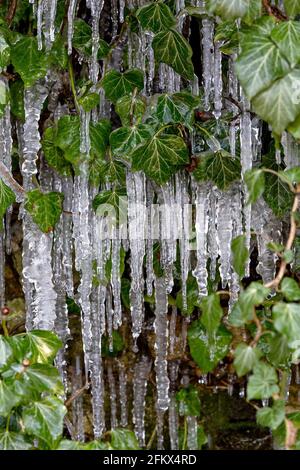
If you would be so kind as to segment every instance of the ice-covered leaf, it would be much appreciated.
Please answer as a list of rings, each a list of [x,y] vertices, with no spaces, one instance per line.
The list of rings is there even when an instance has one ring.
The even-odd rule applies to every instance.
[[[247,186],[248,190],[248,200],[247,202],[252,204],[256,202],[263,194],[265,189],[265,175],[262,169],[255,169],[251,170],[247,170],[244,176],[245,182]]]
[[[198,390],[193,386],[191,385],[186,388],[181,389],[176,395],[176,399],[179,404],[179,414],[182,416],[200,416],[201,406]]]
[[[183,123],[187,125],[192,123],[194,116],[194,109],[199,106],[199,99],[190,94],[186,92],[180,92],[182,93],[168,94],[163,94],[158,97],[157,104],[156,115],[161,124],[174,123]]]
[[[163,31],[155,35],[152,44],[156,61],[164,63],[170,66],[181,76],[189,80],[193,80],[194,74],[194,67],[191,59],[192,55],[192,50],[189,44],[183,36],[173,29]]]
[[[210,153],[200,157],[198,166],[193,174],[198,181],[213,181],[219,189],[224,190],[228,188],[230,184],[241,178],[241,165],[239,159],[233,157],[225,150],[221,149]]]
[[[11,60],[14,67],[21,77],[26,87],[29,87],[35,83],[38,79],[42,78],[46,75],[48,64],[48,55],[43,51],[38,49],[37,41],[36,37],[31,36],[21,37],[21,39],[11,46]]]
[[[66,409],[62,401],[54,397],[50,397],[50,396],[40,401],[35,401],[23,408],[22,419],[26,433],[32,435],[36,438],[39,438],[51,447],[62,435],[64,415],[66,414]]]
[[[64,176],[71,175],[72,173],[72,167],[71,163],[67,160],[65,158],[63,150],[56,145],[55,142],[57,131],[56,127],[48,127],[45,131],[43,135],[42,144],[44,155],[49,165],[53,168],[60,174]]]
[[[247,262],[249,255],[248,250],[246,246],[246,236],[244,235],[240,235],[232,240],[231,246],[232,256],[232,262],[234,269],[240,278],[241,279],[244,277],[245,273],[246,262]]]
[[[104,90],[106,98],[110,100],[115,104],[122,96],[127,95],[134,91],[134,89],[141,91],[144,86],[144,77],[142,71],[138,69],[131,69],[123,73],[113,69],[107,72],[102,79],[100,83]]]
[[[147,5],[143,6],[137,10],[136,15],[142,27],[147,30],[157,33],[163,30],[167,30],[171,28],[176,25],[176,20],[170,9],[167,5],[160,1],[161,2],[153,2]]]
[[[113,449],[118,450],[139,450],[139,446],[135,435],[134,432],[130,431],[126,429],[115,429],[111,431],[111,445]]]
[[[204,374],[211,371],[215,368],[219,361],[225,357],[228,351],[232,336],[230,332],[222,325],[218,329],[213,338],[209,338],[209,337],[200,321],[198,319],[190,325],[188,332],[188,341],[190,350],[192,357]]]
[[[265,363],[261,362],[254,367],[253,372],[249,379],[247,389],[247,396],[248,400],[257,399],[266,399],[279,392],[279,388],[277,384],[278,383],[278,379],[275,368]]]
[[[54,226],[58,221],[62,212],[63,194],[56,192],[42,193],[39,189],[35,189],[26,193],[25,208],[31,215],[34,221],[39,227],[42,231],[46,233],[53,230]]]
[[[288,16],[292,18],[293,17],[300,13],[300,0],[283,0],[285,10]]]
[[[238,376],[240,377],[246,374],[253,369],[253,368],[258,361],[262,354],[261,350],[258,348],[254,348],[249,345],[245,343],[241,343],[237,345],[234,353],[234,366]]]
[[[31,388],[35,391],[40,393],[48,391],[56,395],[63,395],[64,390],[58,370],[55,367],[48,364],[34,364],[28,367],[27,367],[22,376],[22,380],[25,386],[29,386]]]
[[[83,20],[77,17],[74,22],[74,32],[72,42],[73,47],[81,54],[86,58],[91,57],[92,53],[92,28]],[[110,47],[108,43],[102,39],[99,39],[99,47],[97,57],[98,59],[102,59],[106,57],[110,51]]]
[[[220,296],[216,294],[212,294],[203,298],[201,302],[200,306],[202,313],[200,320],[209,336],[213,336],[219,326],[223,315],[223,311],[220,304]]]
[[[264,407],[258,410],[256,416],[258,424],[262,426],[271,428],[273,430],[277,428],[284,421],[285,417],[285,402],[282,400],[275,400],[272,407]]]
[[[292,342],[300,339],[300,304],[279,302],[273,306],[273,314],[274,326],[277,331],[285,335]]]
[[[0,179],[0,230],[2,230],[3,226],[2,221],[7,209],[8,209],[15,200],[15,195],[13,191],[5,184],[1,178]]]
[[[270,17],[264,17],[242,35],[241,44],[241,52],[236,62],[236,71],[239,79],[249,100],[252,99],[260,92],[267,89],[274,81],[284,75],[289,71],[290,67],[287,60],[283,55],[281,51],[272,40],[270,35],[275,25],[274,19]]]
[[[147,103],[145,98],[141,96],[134,94],[129,94],[131,95],[126,95],[122,97],[117,101],[116,106],[116,113],[120,116],[123,126],[131,126],[140,123],[143,116],[145,112]]]
[[[19,451],[28,450],[33,447],[33,443],[32,443],[23,435],[19,432],[3,431],[4,432],[0,432],[0,450],[12,450]]]
[[[158,184],[164,184],[178,169],[181,166],[188,163],[188,149],[183,139],[178,136],[170,134],[163,135],[156,133],[153,137],[136,148],[131,155],[132,161],[132,169],[137,171],[142,170],[148,177],[152,179]]]
[[[89,92],[85,94],[82,97],[78,98],[78,102],[83,109],[84,111],[89,112],[94,108],[99,105],[100,101],[100,97],[98,93],[93,92]]]
[[[110,143],[113,154],[120,157],[125,160],[130,160],[130,155],[133,150],[152,136],[153,132],[150,126],[143,124],[138,125],[130,127],[122,127],[112,132],[110,136]]]

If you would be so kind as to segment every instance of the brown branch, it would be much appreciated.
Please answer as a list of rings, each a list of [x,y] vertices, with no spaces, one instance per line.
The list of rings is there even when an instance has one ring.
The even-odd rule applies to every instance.
[[[270,0],[262,0],[262,4],[268,15],[272,16],[279,20],[286,20],[288,19],[286,15],[277,7],[273,5],[270,4]]]
[[[79,389],[70,397],[64,403],[67,408],[75,399],[76,399],[80,396],[87,390],[89,389],[90,385],[90,384],[88,381],[84,386]]]
[[[297,224],[294,215],[297,211],[299,207],[299,195],[300,185],[298,185],[297,188],[291,213],[291,223],[290,230],[287,242],[285,247],[285,251],[287,250],[291,250],[296,236],[297,228]],[[277,289],[279,285],[285,274],[286,268],[288,263],[282,258],[279,270],[274,280],[266,284],[265,287],[270,288],[275,288]]]
[[[22,186],[20,186],[18,182],[15,180],[10,172],[3,162],[0,162],[0,178],[2,178],[3,182],[13,191],[16,197],[16,201],[18,202],[22,202],[24,200],[25,196],[25,191]]]
[[[250,346],[254,348],[257,344],[262,335],[263,332],[262,325],[256,313],[255,308],[254,309],[253,320],[257,328],[257,330],[254,338],[250,345]]]
[[[10,26],[12,22],[16,12],[18,0],[11,0],[9,6],[8,12],[6,16],[6,20],[9,26]]]

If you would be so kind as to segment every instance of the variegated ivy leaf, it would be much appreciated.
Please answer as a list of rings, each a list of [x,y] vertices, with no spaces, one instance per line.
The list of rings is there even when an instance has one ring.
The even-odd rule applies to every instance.
[[[271,38],[271,34],[275,24],[274,20],[270,17],[264,17],[242,35],[241,44],[241,53],[236,62],[236,72],[243,88],[248,99],[252,99],[260,92],[268,87],[278,78],[283,76],[290,70],[290,66],[286,58]]]
[[[289,17],[294,17],[298,14],[300,13],[300,0],[283,0],[284,2],[284,7],[286,12]]]
[[[136,124],[140,122],[146,110],[147,103],[145,98],[141,96],[133,94],[129,94],[131,95],[126,95],[122,97],[117,101],[116,106],[116,113],[120,116],[123,126],[128,126]]]
[[[161,1],[157,2],[153,2],[138,9],[136,15],[140,23],[143,28],[157,33],[163,30],[167,30],[171,28],[176,25],[176,20],[169,7]]]
[[[208,8],[208,11],[215,14],[228,19],[243,17],[248,14],[253,8],[255,12],[256,10],[261,8],[261,0],[208,0],[207,4]]]
[[[110,136],[110,143],[113,154],[119,157],[122,157],[123,160],[130,160],[130,155],[133,150],[142,143],[148,139],[152,136],[153,132],[150,126],[141,124],[136,126],[128,127],[122,127],[112,132]]]
[[[192,80],[194,76],[194,67],[191,58],[193,53],[189,44],[183,36],[173,29],[163,31],[155,35],[152,44],[156,61],[164,63],[170,66],[179,74],[183,77],[189,80]]]
[[[292,68],[299,62],[300,58],[300,23],[297,21],[288,21],[286,22],[281,22],[275,26],[271,33],[271,38],[276,44],[281,53],[287,58]]]
[[[58,221],[60,217],[62,210],[63,194],[56,192],[43,193],[38,189],[30,191],[26,194],[25,208],[31,215],[34,221],[39,227],[42,231],[46,233],[53,230],[54,226]]]
[[[15,195],[11,189],[6,185],[5,184],[1,178],[0,179],[0,230],[2,230],[3,226],[2,219],[3,221],[3,216],[5,215],[6,211],[11,204],[15,201]]]
[[[131,155],[132,161],[132,169],[137,171],[142,170],[148,177],[152,179],[158,184],[163,184],[168,181],[172,174],[176,172],[180,166],[188,163],[188,149],[183,139],[178,136],[170,134],[166,135],[157,134],[135,149]]]
[[[105,74],[103,78],[100,83],[104,90],[106,98],[110,100],[115,103],[123,96],[131,93],[135,88],[139,91],[143,90],[144,84],[144,77],[142,71],[138,69],[131,69],[123,73],[116,70],[111,70]]]
[[[186,92],[180,92],[182,93],[168,94],[163,94],[158,97],[156,115],[159,120],[161,124],[174,123],[180,123],[184,122],[186,126],[187,125],[191,124],[193,120],[194,116],[194,109],[199,106],[200,99]]]

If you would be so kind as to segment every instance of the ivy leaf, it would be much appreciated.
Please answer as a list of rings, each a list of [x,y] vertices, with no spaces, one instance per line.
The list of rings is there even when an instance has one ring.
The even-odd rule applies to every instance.
[[[22,381],[23,379],[25,385],[29,385],[33,390],[41,393],[47,391],[51,392],[51,394],[62,395],[64,391],[60,376],[58,371],[55,367],[48,364],[34,364],[31,366],[27,367],[22,376]]]
[[[188,316],[192,314],[195,309],[195,307],[199,307],[199,290],[198,285],[196,280],[193,276],[189,275],[187,281],[187,307],[185,310],[183,303],[182,294],[182,290],[179,291],[176,296],[176,303],[177,307],[181,310],[181,314],[185,316]]]
[[[258,410],[256,416],[258,424],[264,427],[268,427],[274,430],[284,421],[285,417],[285,402],[282,400],[275,400],[272,407],[265,407]]]
[[[6,417],[16,405],[18,405],[20,401],[20,397],[16,395],[14,390],[2,380],[0,378],[0,416]]]
[[[258,0],[208,0],[207,5],[209,13],[210,12],[225,18],[232,19],[241,17],[245,16],[248,12],[252,3],[258,3]]]
[[[68,56],[63,37],[59,35],[57,35],[51,49],[50,54],[50,60],[52,64],[62,70],[66,70],[68,65]]]
[[[240,343],[236,348],[234,354],[235,358],[234,359],[234,366],[238,376],[240,377],[246,374],[253,369],[253,368],[257,363],[262,354],[261,349],[251,347],[251,346],[244,343]]]
[[[13,353],[13,352],[8,339],[5,337],[1,335],[0,338],[0,368],[5,364],[6,364],[11,357]]]
[[[180,75],[188,80],[193,80],[194,76],[194,67],[191,59],[192,55],[192,50],[189,44],[181,34],[174,30],[170,29],[156,34],[152,42],[155,58],[158,63],[162,62],[170,66]]]
[[[10,61],[10,49],[9,45],[6,41],[4,37],[1,34],[0,39],[0,70],[4,69],[9,63]]]
[[[91,92],[84,94],[82,97],[78,98],[78,102],[83,109],[84,111],[89,112],[97,106],[99,105],[100,101],[100,97],[98,93]]]
[[[82,55],[87,58],[92,56],[92,28],[83,20],[77,17],[74,21],[74,32],[72,42],[72,46]],[[110,51],[110,47],[108,43],[102,39],[99,39],[99,47],[97,55],[98,60],[107,57]]]
[[[256,95],[252,103],[254,111],[263,119],[269,123],[272,127],[273,132],[277,135],[280,135],[288,126],[288,125],[293,123],[300,112],[300,101],[299,97],[300,79],[300,69],[296,68],[283,77],[277,80],[267,89]]]
[[[72,167],[70,162],[64,158],[64,152],[55,144],[57,132],[57,129],[54,127],[49,127],[45,130],[42,141],[42,146],[45,157],[49,165],[53,168],[60,174],[64,176],[72,175]]]
[[[34,330],[27,333],[25,337],[21,339],[25,342],[24,352],[26,350],[26,357],[30,358],[31,363],[35,362],[45,364],[51,363],[54,359],[58,351],[62,346],[62,344],[58,337],[51,331],[38,330]]]
[[[204,374],[211,371],[217,366],[218,362],[224,358],[228,352],[232,336],[230,332],[222,325],[219,328],[212,339],[210,338],[199,320],[197,320],[190,325],[188,332],[188,341],[192,357]]]
[[[107,119],[103,119],[98,122],[90,124],[90,135],[91,147],[90,154],[97,157],[102,158],[104,155],[109,141],[109,137],[111,129],[111,122]]]
[[[126,95],[122,97],[117,101],[116,106],[116,113],[120,116],[123,126],[129,126],[140,122],[145,112],[147,104],[145,98],[134,94]]]
[[[37,39],[34,37],[24,37],[11,46],[11,60],[14,67],[21,77],[26,87],[29,87],[35,83],[38,79],[42,78],[46,75],[48,66],[48,55],[43,50],[38,50]]]
[[[295,167],[288,169],[283,170],[285,171],[279,171],[279,175],[284,179],[288,181],[292,186],[299,184],[300,184],[300,168],[299,166],[295,166]]]
[[[291,278],[286,277],[282,280],[281,285],[281,290],[285,298],[289,301],[299,301],[300,299],[300,288],[298,284],[295,280]]]
[[[80,153],[80,121],[78,116],[70,116],[66,115],[61,117],[58,121],[57,126],[57,132],[55,136],[54,144],[64,151],[65,159],[74,165],[76,165],[79,163],[82,156]]]
[[[205,328],[209,336],[212,337],[220,325],[221,319],[223,315],[223,311],[220,304],[220,296],[216,294],[212,294],[203,298],[200,305],[202,312],[201,318],[200,320],[202,324]]]
[[[245,182],[247,186],[248,192],[248,199],[247,203],[252,204],[256,202],[263,194],[265,189],[265,175],[262,169],[255,169],[253,170],[247,170],[244,176]]]
[[[52,447],[55,441],[56,441],[62,436],[64,415],[66,414],[66,409],[62,401],[54,397],[48,397],[40,401],[35,401],[26,407],[23,408],[22,417],[26,433],[30,434],[42,440]]]
[[[283,0],[284,2],[284,8],[286,12],[289,17],[294,17],[298,14],[300,13],[300,0]]]
[[[15,81],[10,84],[10,105],[12,114],[18,119],[22,121],[26,120],[25,119],[24,104],[24,85],[21,79]]]
[[[225,150],[222,149],[217,151],[212,152],[205,156],[200,156],[200,161],[197,168],[194,172],[195,178],[199,181],[213,181],[219,189],[224,190],[228,188],[230,184],[241,178],[241,165],[239,160],[233,157]]]
[[[110,136],[110,143],[113,154],[120,157],[125,160],[130,160],[129,156],[133,150],[148,139],[150,139],[153,133],[153,131],[150,126],[142,124],[130,127],[122,127],[112,132]]]
[[[293,195],[290,190],[287,184],[286,185],[278,173],[278,175],[272,173],[265,173],[265,188],[263,196],[265,200],[276,216],[281,217],[290,211],[292,205],[293,199]],[[275,158],[271,155],[267,155],[262,159],[263,167],[271,169],[277,172],[282,168],[276,164]]]
[[[144,87],[144,77],[142,71],[138,69],[131,69],[123,73],[116,70],[111,70],[105,74],[100,83],[104,90],[106,98],[110,100],[115,103],[122,97],[129,94],[134,91],[135,87],[140,92]]]
[[[246,236],[244,235],[240,235],[232,240],[231,246],[232,256],[233,257],[232,262],[234,269],[238,275],[241,280],[244,277],[245,273],[245,266],[249,256],[248,250],[246,246]]]
[[[136,438],[134,433],[131,431],[124,429],[115,429],[111,431],[111,445],[113,449],[118,450],[139,450],[139,446]]]
[[[241,46],[241,52],[236,62],[236,71],[239,79],[249,100],[253,99],[260,92],[266,89],[277,79],[281,77],[289,71],[290,67],[286,59],[277,46],[270,37],[271,32],[275,25],[274,19],[270,17],[264,17],[255,24],[247,32],[242,35],[240,46]]]
[[[163,30],[167,30],[171,28],[176,25],[176,20],[169,7],[161,2],[153,2],[153,3],[143,6],[137,10],[136,15],[142,27],[147,30],[157,33]]]
[[[19,433],[7,431],[4,431],[0,433],[0,450],[28,450],[32,448],[33,444],[29,442],[27,438],[19,432]]]
[[[229,316],[229,323],[234,326],[238,327],[242,327],[246,323],[253,321],[253,308],[262,304],[270,291],[270,289],[266,288],[261,284],[257,282],[252,282],[245,291],[240,294],[239,300],[235,303],[231,312]]]
[[[126,167],[121,162],[114,160],[116,159],[111,158],[107,163],[105,167],[105,180],[109,182],[118,182],[121,184],[125,183],[126,179]]]
[[[152,138],[136,148],[131,155],[132,161],[132,170],[137,171],[142,170],[148,177],[152,179],[158,184],[165,184],[169,179],[177,170],[179,166],[188,163],[188,150],[185,143],[181,137],[171,134],[163,135],[156,133]]]
[[[277,384],[278,380],[275,368],[265,363],[261,362],[254,367],[253,372],[249,379],[247,389],[247,396],[248,400],[257,399],[266,399],[279,392],[279,388]]]
[[[295,303],[289,303],[279,302],[273,306],[273,314],[274,326],[277,331],[287,336],[290,342],[294,341],[299,340],[300,336],[300,305]]]
[[[3,225],[2,221],[6,211],[15,200],[15,195],[11,189],[5,184],[1,178],[0,179],[0,230],[2,230],[3,226]]]
[[[194,386],[190,385],[188,387],[180,390],[176,395],[176,399],[179,404],[179,412],[180,416],[196,416],[196,417],[200,416],[201,406],[198,390]]]
[[[163,94],[158,97],[156,115],[159,120],[161,124],[176,123],[180,123],[184,122],[186,126],[187,125],[192,123],[194,116],[194,109],[199,106],[199,99],[190,94],[186,92],[180,92],[182,93],[168,94]]]
[[[114,218],[119,220],[119,225],[123,221],[127,221],[127,195],[126,188],[116,189],[103,191],[96,196],[93,201],[92,205],[97,214],[102,216],[107,212],[113,209],[114,213],[109,212],[110,216],[114,215]],[[99,207],[103,206],[100,212]]]
[[[277,368],[285,369],[290,366],[291,356],[291,351],[287,337],[284,335],[280,335],[276,334],[276,335],[270,337],[267,341],[269,349],[267,354],[267,358],[270,363]]]
[[[60,217],[62,210],[63,194],[56,192],[42,193],[39,189],[35,189],[26,193],[25,209],[31,214],[34,221],[44,233],[49,233],[47,232],[52,231],[55,225],[58,221]]]
[[[300,46],[300,25],[298,21],[287,21],[285,22],[281,22],[277,24],[271,33],[271,38],[276,44],[278,48],[281,52],[288,60],[292,68],[299,62],[300,58],[300,54],[299,50]]]

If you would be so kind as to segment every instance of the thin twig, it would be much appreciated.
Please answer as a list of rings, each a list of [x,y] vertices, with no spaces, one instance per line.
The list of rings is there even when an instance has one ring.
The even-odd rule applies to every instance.
[[[279,20],[286,20],[288,19],[286,15],[277,7],[273,5],[270,4],[270,0],[262,0],[262,2],[263,6],[268,14],[269,15],[274,17]]]
[[[263,331],[262,329],[262,325],[256,313],[256,312],[254,307],[253,320],[257,328],[257,330],[254,338],[251,344],[252,347],[256,347],[257,344],[262,335]]]
[[[87,390],[89,389],[90,385],[90,384],[88,381],[84,386],[79,389],[70,397],[64,403],[67,408],[75,399],[76,399],[81,395]]]
[[[15,15],[17,6],[18,0],[11,0],[10,3],[7,15],[6,16],[6,20],[8,24],[8,26],[10,26],[12,22]]]

